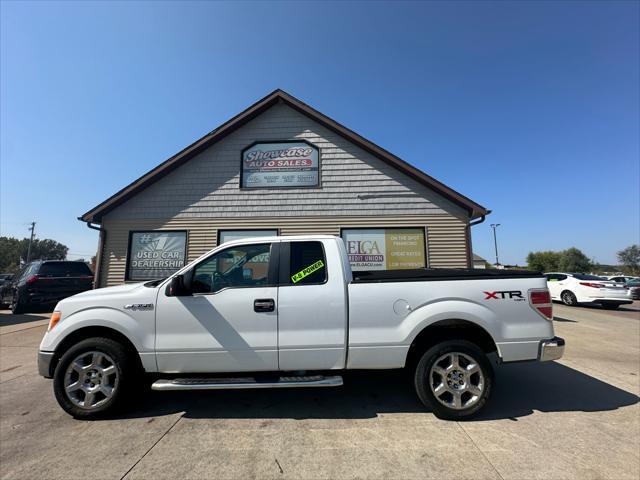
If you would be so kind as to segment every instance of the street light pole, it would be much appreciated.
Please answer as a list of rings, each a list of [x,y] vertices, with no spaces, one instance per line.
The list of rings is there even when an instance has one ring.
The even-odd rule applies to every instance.
[[[498,249],[497,244],[496,229],[502,224],[490,224],[493,230],[494,242],[495,254],[496,260],[496,264],[495,262],[496,268],[499,264]]]

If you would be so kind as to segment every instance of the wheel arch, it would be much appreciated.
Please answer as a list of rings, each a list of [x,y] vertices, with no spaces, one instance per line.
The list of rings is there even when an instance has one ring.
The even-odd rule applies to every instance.
[[[101,326],[85,326],[71,332],[59,342],[55,350],[51,363],[49,367],[50,375],[52,375],[59,361],[66,351],[74,345],[81,341],[95,337],[108,338],[117,342],[124,346],[127,352],[135,362],[140,371],[144,370],[140,356],[133,342],[124,334],[112,328]]]
[[[405,366],[411,368],[415,367],[420,358],[420,355],[429,348],[438,343],[449,340],[465,340],[475,344],[486,354],[499,351],[493,338],[485,328],[475,323],[468,320],[456,319],[448,319],[435,322],[423,328],[413,340],[408,351]]]

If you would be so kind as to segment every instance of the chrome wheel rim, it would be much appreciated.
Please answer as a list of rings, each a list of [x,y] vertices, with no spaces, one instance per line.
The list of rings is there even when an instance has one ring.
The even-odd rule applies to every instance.
[[[573,302],[572,294],[568,292],[565,292],[563,296],[563,300],[565,304],[570,305],[571,305],[575,302]]]
[[[109,401],[115,395],[119,381],[119,375],[113,359],[105,353],[97,351],[90,351],[78,355],[69,365],[65,373],[64,382],[65,394],[73,404],[81,408],[89,410],[97,408]]]
[[[429,382],[432,393],[439,402],[449,408],[456,410],[461,410],[469,408],[477,403],[481,398],[485,388],[485,379],[479,364],[474,358],[467,354],[459,352],[451,352],[440,356],[432,366],[429,373]]]

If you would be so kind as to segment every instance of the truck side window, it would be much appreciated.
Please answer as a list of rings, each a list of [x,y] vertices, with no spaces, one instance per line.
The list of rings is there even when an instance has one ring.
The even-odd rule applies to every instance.
[[[225,288],[262,286],[267,285],[271,244],[252,244],[233,247],[219,252],[205,260],[196,266],[193,274],[192,287],[193,293],[214,293]]]
[[[289,285],[300,285],[321,284],[327,281],[327,271],[326,260],[323,247],[321,242],[313,241],[308,242],[290,242],[290,262]]]

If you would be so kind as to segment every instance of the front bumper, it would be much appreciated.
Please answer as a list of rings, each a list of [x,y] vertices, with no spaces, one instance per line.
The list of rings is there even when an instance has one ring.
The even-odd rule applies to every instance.
[[[538,357],[540,361],[549,361],[556,360],[562,357],[564,352],[565,344],[565,340],[559,337],[555,337],[549,340],[544,340],[540,342],[539,353]]]
[[[50,352],[38,351],[38,362],[37,360],[38,367],[38,374],[46,378],[53,378],[53,373],[51,370],[52,363],[54,355],[54,352]]]

